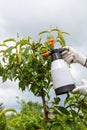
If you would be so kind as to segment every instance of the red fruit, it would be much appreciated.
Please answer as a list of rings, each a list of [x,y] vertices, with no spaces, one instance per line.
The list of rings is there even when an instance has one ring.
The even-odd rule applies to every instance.
[[[49,52],[47,52],[43,54],[41,55],[47,57],[49,56]]]
[[[55,40],[54,39],[50,39],[50,41],[49,41],[52,47],[54,47]]]

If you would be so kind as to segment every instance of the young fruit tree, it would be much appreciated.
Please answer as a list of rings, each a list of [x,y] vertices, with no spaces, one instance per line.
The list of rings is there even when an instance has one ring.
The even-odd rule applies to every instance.
[[[44,118],[47,125],[45,129],[46,130],[46,128],[50,130],[76,130],[81,128],[84,130],[86,130],[87,123],[85,121],[87,118],[86,110],[87,102],[84,96],[80,95],[75,95],[67,94],[67,97],[64,103],[65,106],[58,106],[59,102],[60,102],[60,98],[55,96],[54,101],[51,102],[51,107],[49,104],[50,95],[49,93],[53,86],[50,70],[51,68],[51,58],[48,54],[54,47],[54,43],[62,45],[60,46],[62,47],[66,45],[66,43],[64,39],[63,34],[69,34],[65,32],[63,32],[57,28],[53,28],[53,29],[42,31],[44,32],[39,33],[39,40],[35,41],[29,36],[26,37],[20,40],[18,36],[16,41],[14,38],[10,38],[6,40],[4,40],[2,44],[0,44],[1,49],[0,50],[0,75],[2,78],[3,82],[4,82],[8,79],[12,81],[16,81],[17,80],[19,84],[18,85],[20,90],[24,91],[27,89],[32,92],[35,96],[38,96],[42,98],[42,101],[44,113]],[[42,38],[43,34],[44,36],[43,40]],[[83,104],[85,105],[83,107],[82,103]]]

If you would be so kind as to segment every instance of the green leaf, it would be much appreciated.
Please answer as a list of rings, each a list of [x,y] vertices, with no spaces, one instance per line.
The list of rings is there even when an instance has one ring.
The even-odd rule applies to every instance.
[[[55,29],[51,29],[51,32],[56,31],[58,32],[59,31],[58,28],[53,28]]]
[[[62,34],[65,34],[70,35],[70,34],[66,32],[62,32]]]
[[[46,33],[50,33],[49,32],[48,30],[45,30],[41,32],[40,31],[39,35]]]
[[[2,76],[3,72],[3,68],[1,62],[0,64],[0,76]]]
[[[28,41],[32,38],[29,36],[24,37],[22,40],[27,40]]]
[[[9,53],[9,56],[14,48],[13,46],[12,46],[8,48],[8,55]]]
[[[26,47],[24,51],[24,55],[25,54],[29,53],[29,47]]]
[[[66,43],[61,31],[59,31],[58,34],[59,41],[62,46],[62,47],[66,45]]]
[[[54,97],[54,102],[55,104],[59,104],[60,100],[59,96],[58,98],[57,96],[55,99]]]
[[[8,76],[7,70],[3,69],[2,80],[4,82],[7,80]]]
[[[14,38],[10,38],[8,39],[7,39],[3,41],[4,43],[7,42],[15,42],[16,44],[16,40]]]
[[[0,44],[0,46],[2,46],[9,47],[7,45],[3,43],[4,44]]]
[[[58,106],[58,110],[59,110],[63,113],[67,115],[69,115],[70,114],[67,109],[61,106]]]

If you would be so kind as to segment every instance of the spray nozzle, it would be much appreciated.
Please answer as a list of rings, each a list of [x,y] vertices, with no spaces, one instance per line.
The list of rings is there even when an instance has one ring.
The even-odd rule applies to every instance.
[[[67,49],[65,48],[54,49],[54,44],[55,44],[55,41],[54,38],[52,38],[49,40],[50,45],[51,45],[52,49],[52,50],[42,54],[42,56],[47,57],[51,55],[52,57],[53,53],[58,53],[60,56],[62,52]],[[59,53],[60,53],[60,54]]]
[[[52,59],[52,60],[61,59],[62,57],[61,53],[66,50],[68,49],[66,48],[60,48],[58,49],[54,49],[48,52],[42,54],[42,56],[47,57],[51,55]]]
[[[50,52],[45,52],[47,53],[43,53],[42,56],[47,57],[50,55]]]
[[[55,40],[52,38],[49,40],[50,45],[52,48],[53,50],[54,48]],[[51,52],[49,51],[47,52],[42,54],[42,56],[47,57],[51,55]]]

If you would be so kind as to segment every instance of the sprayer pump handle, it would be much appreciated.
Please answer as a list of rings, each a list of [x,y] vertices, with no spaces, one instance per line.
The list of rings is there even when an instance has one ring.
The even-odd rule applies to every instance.
[[[59,48],[59,52],[61,53],[66,50],[68,49],[66,48]]]

